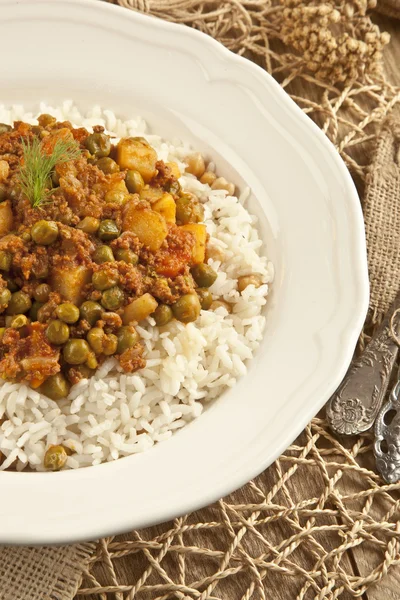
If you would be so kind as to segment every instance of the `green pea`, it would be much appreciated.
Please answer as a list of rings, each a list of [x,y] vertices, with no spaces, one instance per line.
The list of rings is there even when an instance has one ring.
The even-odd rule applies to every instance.
[[[43,114],[38,117],[38,120],[39,126],[44,127],[44,128],[48,126],[55,125],[56,123],[56,118],[49,114]]]
[[[11,293],[9,289],[5,288],[0,291],[0,308],[3,309],[7,306],[11,298]]]
[[[18,291],[19,287],[16,283],[11,277],[4,273],[2,273],[1,276],[3,279],[7,284],[8,289],[12,292],[14,292]]]
[[[181,194],[176,201],[176,220],[182,224],[193,223],[201,222],[204,218],[204,211],[202,205],[189,194]]]
[[[173,317],[173,313],[171,307],[164,304],[160,304],[152,315],[156,322],[156,326],[163,326],[170,322]]]
[[[118,340],[117,353],[120,354],[126,350],[134,346],[140,339],[139,335],[133,326],[123,326],[118,329],[117,336]]]
[[[111,204],[122,206],[127,200],[129,196],[128,195],[128,194],[120,190],[109,190],[105,195],[105,202]]]
[[[84,340],[76,338],[68,340],[63,349],[63,356],[65,361],[69,364],[81,364],[85,363],[88,357],[90,350],[88,343]]]
[[[98,158],[105,157],[109,155],[111,150],[111,146],[110,137],[103,133],[93,133],[86,138],[85,143],[86,147],[92,155]]]
[[[59,345],[64,344],[69,338],[69,328],[67,324],[59,320],[52,320],[49,324],[46,330],[46,335],[48,339],[52,344]]]
[[[88,379],[96,372],[85,364],[80,364],[82,365],[76,365],[73,367],[73,371],[80,373],[83,379]],[[72,384],[73,382],[75,378],[74,378],[72,373],[67,373],[67,376],[69,380],[70,380]]]
[[[112,159],[108,157],[105,157],[101,158],[97,161],[96,166],[106,174],[113,174],[117,172],[119,172],[120,169],[118,164]]]
[[[5,251],[0,251],[0,270],[5,271],[9,271],[11,267],[12,263],[12,256],[9,252]]]
[[[214,283],[217,278],[217,274],[214,269],[205,263],[201,263],[192,267],[191,273],[198,286],[202,288],[206,288],[210,287]]]
[[[139,171],[133,170],[128,170],[125,177],[125,183],[128,190],[131,194],[137,193],[139,194],[143,189],[145,184],[142,176]]]
[[[15,183],[14,184],[10,186],[8,190],[8,194],[11,199],[15,201],[18,201],[21,197],[22,192],[21,189],[20,185],[19,185]]]
[[[186,294],[181,297],[178,301],[173,304],[171,308],[176,319],[184,323],[194,322],[198,317],[201,309],[200,302],[196,294]]]
[[[76,225],[76,228],[81,230],[86,233],[90,234],[94,234],[98,231],[100,223],[99,219],[98,219],[94,217],[86,216]]]
[[[29,311],[32,305],[31,299],[30,299],[29,295],[22,291],[18,291],[13,293],[10,300],[6,311],[8,315],[24,314]]]
[[[58,237],[59,232],[57,224],[53,221],[40,220],[33,225],[31,229],[31,236],[35,243],[42,245],[50,245],[55,242]]]
[[[2,202],[6,199],[7,195],[7,190],[6,186],[2,183],[0,183],[0,202]]]
[[[129,264],[136,265],[139,261],[138,255],[133,252],[133,251],[129,249],[119,248],[116,252],[116,260],[119,261],[123,261]]]
[[[31,236],[28,232],[24,232],[20,234],[21,239],[26,243],[29,243],[31,240]]]
[[[85,365],[87,367],[92,371],[97,368],[98,364],[98,362],[94,353],[90,351],[87,359]]]
[[[20,314],[21,315],[16,315],[11,318],[10,327],[14,329],[19,329],[26,326],[29,322],[28,317],[27,319],[26,315]]]
[[[102,296],[101,301],[102,306],[108,310],[115,310],[119,309],[122,305],[125,297],[123,291],[119,287],[115,286],[103,292]]]
[[[181,190],[181,186],[178,180],[176,178],[174,181],[173,179],[167,187],[167,191],[171,194],[175,196],[177,196],[180,194]]]
[[[103,241],[109,241],[115,239],[120,235],[120,231],[117,225],[112,219],[107,219],[100,222],[98,233],[98,237]]]
[[[51,290],[51,287],[47,284],[43,283],[38,285],[33,293],[33,296],[35,300],[39,302],[44,303],[48,301]]]
[[[196,291],[200,301],[201,307],[203,310],[208,310],[210,307],[213,301],[212,295],[210,291],[206,288],[200,288],[196,289]]]
[[[105,271],[98,271],[93,274],[92,279],[92,283],[95,289],[102,291],[106,290],[116,285],[119,279],[118,274]]]
[[[102,354],[103,350],[103,340],[105,335],[103,329],[97,327],[93,327],[87,334],[87,340],[92,350],[97,354]]]
[[[66,379],[60,372],[47,378],[43,384],[39,388],[41,393],[56,401],[66,397],[68,395],[70,387]]]
[[[115,354],[117,350],[118,343],[118,339],[116,335],[112,334],[109,334],[104,336],[103,345],[103,353],[107,356],[109,356]]]
[[[37,321],[38,321],[38,313],[39,309],[43,306],[43,303],[42,302],[34,301],[31,308],[29,312],[29,316],[32,322]]]
[[[64,447],[60,445],[54,445],[49,447],[44,456],[44,467],[49,470],[58,471],[62,469],[67,461],[68,455]]]
[[[103,312],[103,308],[99,303],[92,301],[85,301],[80,308],[80,317],[88,322],[92,326],[94,326],[96,322],[100,319]]]
[[[69,302],[65,302],[57,306],[55,313],[58,318],[59,319],[64,322],[70,324],[76,323],[79,320],[80,314],[79,308],[73,304]]]
[[[109,246],[103,245],[97,247],[93,255],[93,261],[98,264],[102,264],[108,262],[114,262],[114,256],[112,250]]]
[[[221,299],[222,300],[214,300],[211,305],[210,310],[215,311],[220,308],[224,308],[229,314],[232,313],[232,304],[229,303]]]
[[[4,133],[6,133],[12,131],[12,127],[10,125],[2,123],[0,123],[0,135]]]
[[[60,178],[57,172],[58,171],[53,171],[52,175],[51,176],[53,187],[58,187],[60,184]]]

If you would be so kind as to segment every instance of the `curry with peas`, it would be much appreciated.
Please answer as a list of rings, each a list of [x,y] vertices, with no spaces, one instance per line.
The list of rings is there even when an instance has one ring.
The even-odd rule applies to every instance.
[[[132,372],[145,366],[144,349],[135,326],[151,315],[160,328],[174,319],[187,323],[197,320],[201,309],[211,309],[213,301],[209,288],[218,275],[205,261],[207,236],[202,205],[194,195],[184,192],[179,183],[180,173],[177,164],[160,162],[154,149],[142,136],[114,140],[98,125],[91,134],[85,128],[75,128],[68,122],[58,122],[49,115],[41,115],[36,126],[16,121],[13,127],[0,123],[0,376],[7,380],[25,382],[55,400],[65,397],[71,385],[92,375],[107,357],[114,356],[125,372]]]

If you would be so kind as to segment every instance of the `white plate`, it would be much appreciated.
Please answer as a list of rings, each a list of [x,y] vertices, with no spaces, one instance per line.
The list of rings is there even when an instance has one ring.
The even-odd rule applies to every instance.
[[[241,186],[246,182],[254,192],[249,208],[260,216],[263,237],[277,273],[267,308],[267,332],[247,376],[181,432],[147,452],[96,467],[57,473],[0,473],[0,543],[56,543],[88,539],[164,521],[207,504],[234,490],[265,469],[293,440],[327,400],[346,372],[366,311],[369,291],[362,215],[356,191],[345,166],[329,141],[264,70],[233,54],[205,35],[97,1],[59,0],[0,0],[0,67],[0,103],[22,103],[34,109],[40,99],[53,102],[72,97],[83,111],[94,103],[110,107],[125,117],[142,113],[153,130],[167,136],[183,137],[215,159],[221,172]]]

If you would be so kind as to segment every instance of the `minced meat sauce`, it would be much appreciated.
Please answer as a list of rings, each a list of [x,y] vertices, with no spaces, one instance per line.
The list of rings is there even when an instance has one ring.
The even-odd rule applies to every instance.
[[[205,262],[207,235],[203,219],[203,209],[196,197],[183,191],[178,182],[180,175],[178,165],[157,160],[156,152],[144,138],[132,137],[114,141],[99,125],[90,134],[85,128],[75,128],[68,122],[58,122],[50,115],[42,115],[35,126],[16,121],[13,127],[0,123],[0,374],[3,379],[28,383],[53,399],[67,396],[71,384],[90,376],[107,357],[114,356],[127,373],[145,366],[144,350],[135,326],[151,314],[158,326],[163,327],[174,318],[186,323],[196,320],[201,308],[208,309],[213,301],[209,289],[217,275]],[[61,158],[52,167],[45,182],[41,181],[47,162],[58,151]],[[31,159],[35,142],[39,152],[39,159]],[[67,148],[74,148],[74,158],[69,158]]]

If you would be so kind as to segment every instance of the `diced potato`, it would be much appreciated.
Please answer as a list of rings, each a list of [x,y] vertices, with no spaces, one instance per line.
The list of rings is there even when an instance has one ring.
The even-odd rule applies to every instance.
[[[6,201],[0,203],[0,237],[12,231],[13,227],[13,215],[10,201]]]
[[[176,179],[179,179],[181,177],[181,173],[177,163],[173,162],[167,162],[166,165],[171,169],[172,173]]]
[[[4,160],[0,160],[0,182],[3,182],[7,180],[9,173],[9,166],[8,162]]]
[[[136,299],[124,308],[123,316],[122,317],[124,325],[129,325],[135,322],[139,322],[146,318],[152,313],[154,312],[158,305],[158,304],[154,297],[150,293],[145,293],[144,295]]]
[[[167,223],[176,223],[176,205],[172,195],[168,193],[164,193],[162,197],[152,205],[153,210],[161,214],[164,218]]]
[[[60,294],[64,300],[69,301],[78,306],[83,302],[83,289],[91,280],[92,270],[87,267],[80,265],[76,266],[62,267],[54,267],[51,273],[51,284],[54,290]]]
[[[147,183],[156,175],[156,169],[157,155],[155,150],[143,140],[132,138],[122,138],[117,146],[117,156],[116,160],[121,169],[137,170],[142,176],[145,183]]]
[[[167,225],[165,220],[159,213],[147,208],[138,207],[135,203],[130,201],[125,205],[123,215],[123,231],[129,231],[138,237],[141,242],[153,252],[157,251],[161,246],[168,233]]]
[[[182,230],[191,232],[195,238],[195,245],[193,249],[192,258],[192,264],[196,264],[203,263],[205,258],[206,243],[207,239],[207,233],[205,224],[193,223],[180,226]]]
[[[128,195],[129,193],[124,180],[119,179],[117,180],[111,180],[110,184],[106,187],[107,191],[119,191],[123,192]]]

